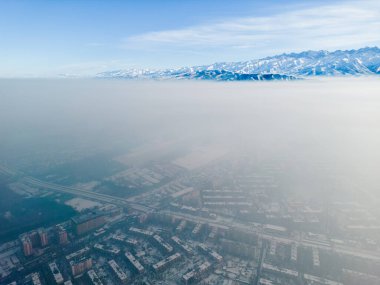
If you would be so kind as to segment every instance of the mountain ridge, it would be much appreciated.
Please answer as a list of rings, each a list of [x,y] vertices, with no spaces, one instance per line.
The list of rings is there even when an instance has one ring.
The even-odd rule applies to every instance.
[[[97,78],[141,79],[187,79],[231,81],[238,80],[290,80],[315,76],[380,75],[380,49],[377,47],[367,47],[358,49],[329,51],[322,50],[316,51],[309,50],[297,53],[285,53],[253,60],[233,62],[218,62],[208,65],[204,65],[171,69],[152,70],[148,69],[134,69],[107,71],[96,75]]]

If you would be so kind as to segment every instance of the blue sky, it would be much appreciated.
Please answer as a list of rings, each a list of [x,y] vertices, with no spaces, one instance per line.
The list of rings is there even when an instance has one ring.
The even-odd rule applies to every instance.
[[[343,1],[247,0],[198,0],[188,1],[182,0],[90,1],[70,0],[52,1],[14,1],[2,0],[0,4],[0,77],[53,76],[60,74],[91,75],[101,71],[125,68],[171,68],[192,65],[208,64],[218,61],[236,61],[253,59],[285,52],[325,49],[329,50],[357,48],[367,46],[380,46],[380,0]]]

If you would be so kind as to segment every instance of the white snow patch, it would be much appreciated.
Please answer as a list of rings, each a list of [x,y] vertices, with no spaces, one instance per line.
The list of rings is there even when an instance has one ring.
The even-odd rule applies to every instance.
[[[70,206],[76,210],[76,211],[80,212],[86,209],[90,209],[99,206],[103,205],[99,203],[94,201],[88,200],[81,198],[73,198],[73,199],[66,201],[65,204]]]

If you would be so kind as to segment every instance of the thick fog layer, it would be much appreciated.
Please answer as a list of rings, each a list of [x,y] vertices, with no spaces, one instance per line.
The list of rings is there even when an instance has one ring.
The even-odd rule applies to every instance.
[[[142,163],[182,154],[194,149],[221,150],[228,155],[249,157],[259,162],[273,161],[282,167],[289,178],[288,190],[303,193],[312,193],[318,196],[347,193],[349,198],[376,201],[380,195],[378,179],[380,168],[380,81],[376,79],[349,79],[309,80],[290,82],[273,82],[225,83],[185,81],[177,82],[146,82],[79,80],[0,80],[0,163],[32,174],[33,169],[48,167],[83,156],[100,154],[114,157],[127,154],[133,150],[144,149],[146,154]]]

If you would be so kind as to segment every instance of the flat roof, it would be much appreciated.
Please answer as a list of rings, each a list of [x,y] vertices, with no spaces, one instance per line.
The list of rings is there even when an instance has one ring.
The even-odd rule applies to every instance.
[[[211,267],[211,263],[207,261],[203,263],[199,266],[199,271],[202,272],[203,272],[209,268]]]
[[[211,263],[210,263],[207,261],[206,261],[199,266],[197,270],[195,269],[192,270],[182,276],[182,278],[186,281],[187,281],[192,278],[195,277],[199,276],[198,273],[202,273],[206,270],[211,267]]]
[[[310,281],[316,282],[327,285],[342,285],[344,284],[336,281],[334,281],[330,280],[315,276],[307,274],[304,274],[304,278]]]
[[[105,213],[100,211],[91,211],[91,212],[77,216],[71,218],[72,221],[76,224],[80,224],[88,221],[95,218],[100,217],[105,215]]]
[[[153,267],[156,271],[157,270],[168,264],[177,259],[181,257],[181,255],[180,253],[176,253],[160,261],[153,265]]]
[[[49,266],[52,273],[57,284],[58,283],[62,283],[64,280],[62,275],[55,262],[51,263],[50,262]]]
[[[90,257],[86,257],[84,256],[79,259],[71,260],[70,263],[71,266],[77,264],[88,260],[92,258]]]
[[[151,231],[146,230],[137,228],[135,227],[131,227],[130,226],[129,231],[140,234],[148,236],[152,236],[154,233]]]
[[[86,247],[83,248],[79,250],[68,255],[66,255],[66,259],[69,260],[80,255],[81,255],[90,250],[90,248],[86,246]]]
[[[264,229],[277,231],[284,232],[288,230],[284,227],[270,224],[265,224],[264,227]]]
[[[177,227],[176,226],[176,230],[184,230],[182,229],[186,226],[187,222],[186,220],[181,220],[181,221]]]
[[[299,273],[296,271],[289,269],[285,268],[281,268],[268,263],[263,263],[262,266],[263,269],[265,269],[273,271],[295,277],[298,277]]]
[[[196,272],[194,269],[189,272],[185,274],[184,274],[182,278],[186,281],[187,281],[195,276]]]
[[[35,272],[31,274],[31,277],[33,285],[41,285],[41,283],[40,279],[39,274],[38,272]]]
[[[120,249],[116,247],[112,246],[113,247],[103,245],[103,244],[96,243],[94,246],[95,249],[101,250],[105,252],[107,252],[113,254],[118,254],[120,251]]]
[[[112,237],[112,239],[122,242],[132,245],[137,245],[138,241],[136,239],[130,238],[123,234],[114,234]]]
[[[126,257],[135,268],[140,272],[144,270],[144,268],[138,260],[129,252],[125,252],[125,255]]]
[[[201,243],[201,244],[198,245],[201,249],[215,259],[215,260],[220,261],[224,258],[216,252],[210,248],[206,246],[207,245]]]
[[[87,273],[91,280],[94,285],[101,285],[103,284],[94,270],[89,270]]]
[[[115,260],[112,260],[108,261],[108,263],[116,274],[121,281],[123,281],[127,280],[127,276],[126,274],[120,267],[116,262]]]
[[[273,285],[273,282],[270,280],[262,278],[259,279],[259,284],[262,285]]]
[[[179,246],[188,253],[193,253],[193,251],[191,247],[179,238],[177,236],[173,236],[171,239]]]
[[[192,232],[192,234],[196,234],[199,233],[199,232],[201,229],[203,225],[202,223],[197,223]]]
[[[173,251],[173,247],[164,241],[163,238],[158,235],[154,235],[153,238],[155,240],[168,252],[172,252]]]

